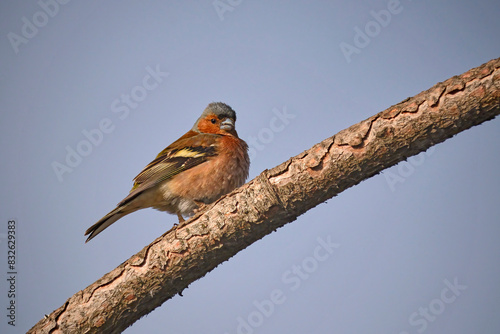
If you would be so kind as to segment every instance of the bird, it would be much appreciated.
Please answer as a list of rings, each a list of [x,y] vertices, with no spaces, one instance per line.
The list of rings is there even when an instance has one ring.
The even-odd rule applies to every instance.
[[[213,102],[208,105],[190,130],[159,153],[133,180],[133,186],[129,194],[111,211],[85,231],[86,243],[122,217],[138,210],[151,207],[155,209],[177,215],[180,223],[184,222],[184,216],[190,217],[197,211],[244,184],[248,176],[250,163],[247,143],[239,138],[235,128],[236,114],[234,110],[226,104],[221,102]]]

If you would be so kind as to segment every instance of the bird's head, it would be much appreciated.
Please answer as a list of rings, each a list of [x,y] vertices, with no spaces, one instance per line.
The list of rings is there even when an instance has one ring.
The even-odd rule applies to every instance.
[[[235,128],[236,114],[234,110],[229,106],[221,102],[215,102],[209,104],[195,124],[192,129],[194,131],[204,133],[208,133],[237,136]]]

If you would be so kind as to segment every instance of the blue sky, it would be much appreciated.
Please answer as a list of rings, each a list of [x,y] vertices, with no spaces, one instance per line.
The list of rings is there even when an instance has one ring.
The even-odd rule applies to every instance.
[[[0,280],[1,333],[22,333],[78,292],[130,257],[172,226],[177,217],[150,209],[128,215],[86,245],[84,231],[113,208],[129,192],[133,178],[161,150],[190,129],[208,103],[222,100],[238,112],[237,131],[252,147],[250,179],[345,128],[449,78],[500,56],[498,1],[326,1],[304,2],[227,0],[190,2],[170,1],[5,1],[0,4],[1,59],[0,124],[1,175],[0,260],[4,279]],[[125,333],[365,333],[499,333],[499,259],[500,251],[498,147],[500,124],[497,118],[465,132],[342,193],[242,251],[177,296],[127,329]],[[16,220],[16,327],[9,325],[7,234],[9,220]]]

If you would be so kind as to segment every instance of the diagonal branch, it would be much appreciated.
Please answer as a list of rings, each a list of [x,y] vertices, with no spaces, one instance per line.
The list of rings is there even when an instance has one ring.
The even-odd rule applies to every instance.
[[[119,333],[143,316],[185,289],[188,285],[254,242],[282,226],[294,220],[303,213],[330,198],[393,165],[473,126],[493,118],[500,113],[500,57],[450,79],[344,130],[270,170],[266,170],[253,180],[214,203],[181,226],[172,229],[102,278],[71,297],[59,308],[37,323],[28,333]]]

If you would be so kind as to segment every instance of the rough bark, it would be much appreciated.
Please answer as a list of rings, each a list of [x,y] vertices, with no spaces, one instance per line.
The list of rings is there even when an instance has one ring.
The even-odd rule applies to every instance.
[[[500,58],[439,83],[425,91],[342,131],[270,170],[266,170],[253,180],[212,204],[207,210],[198,214],[184,224],[167,232],[138,253],[91,285],[71,297],[61,306],[36,324],[28,333],[119,333],[143,316],[185,289],[191,283],[254,242],[295,219],[304,212],[364,180],[401,161],[453,136],[458,133],[493,118],[500,113]]]

